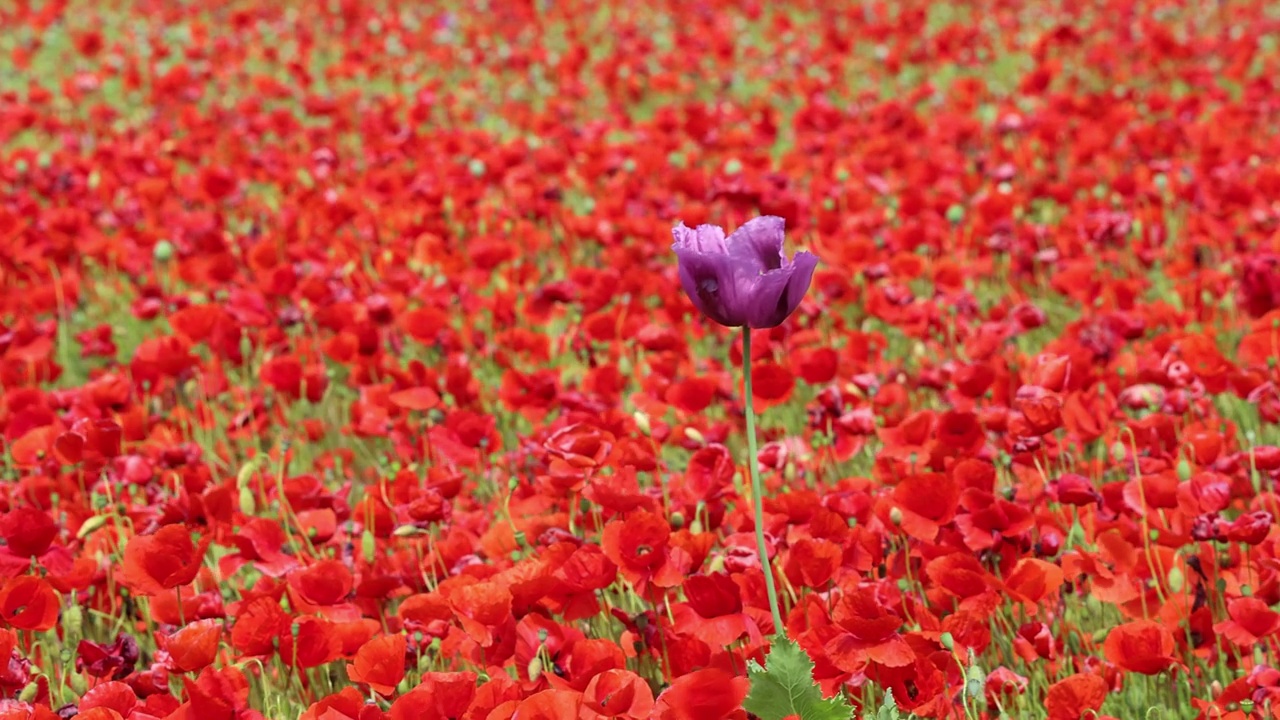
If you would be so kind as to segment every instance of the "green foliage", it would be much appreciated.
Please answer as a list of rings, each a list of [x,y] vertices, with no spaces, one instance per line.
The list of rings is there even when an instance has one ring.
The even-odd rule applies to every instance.
[[[874,720],[901,720],[901,716],[895,701],[893,697],[892,690],[888,688],[883,702],[880,707],[876,710]]]
[[[803,720],[848,720],[853,717],[853,708],[841,697],[825,699],[812,677],[814,666],[807,654],[794,642],[787,637],[774,637],[764,668],[752,661],[748,670],[751,686],[750,693],[744,703],[744,708],[764,720],[781,720],[790,716],[797,716]]]

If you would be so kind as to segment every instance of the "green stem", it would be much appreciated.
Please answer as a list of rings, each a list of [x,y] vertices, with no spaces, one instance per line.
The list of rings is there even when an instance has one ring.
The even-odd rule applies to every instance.
[[[768,556],[764,533],[763,488],[758,469],[758,456],[753,403],[751,360],[751,328],[744,325],[742,338],[743,350],[743,368],[745,379],[745,406],[748,453],[747,461],[753,496],[755,533],[758,552],[765,580],[768,600],[776,636],[786,638],[786,630],[780,610],[772,569]]]

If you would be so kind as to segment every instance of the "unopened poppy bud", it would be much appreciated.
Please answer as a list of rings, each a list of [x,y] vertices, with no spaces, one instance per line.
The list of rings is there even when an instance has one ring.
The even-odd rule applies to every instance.
[[[637,411],[632,414],[638,428],[646,437],[651,435],[652,429],[649,417],[647,414],[641,411]]]
[[[699,534],[703,532],[705,528],[700,518],[696,517],[690,525],[690,532],[694,534]]]
[[[84,673],[75,672],[77,673],[69,673],[64,676],[71,690],[78,696],[83,696],[88,689],[87,683]]]
[[[1110,450],[1113,460],[1118,463],[1124,460],[1126,456],[1126,450],[1124,444],[1116,440],[1111,446]]]
[[[901,525],[903,521],[903,513],[899,508],[895,507],[890,510],[889,517],[891,523],[896,527]]]
[[[413,525],[400,525],[391,533],[396,537],[412,537],[426,534],[426,531]]]
[[[514,538],[517,544],[521,548],[528,548],[528,542],[527,537],[524,531],[518,530],[514,534]]]
[[[81,525],[76,534],[77,540],[82,540],[86,537],[107,524],[110,516],[104,515],[95,515],[86,519]]]
[[[530,681],[535,681],[540,677],[542,670],[542,662],[541,658],[536,656],[531,659],[527,666],[527,673]]]
[[[949,651],[954,650],[954,636],[949,632],[944,632],[939,636],[939,641],[942,646]]]
[[[1179,481],[1184,482],[1189,481],[1192,475],[1192,466],[1186,458],[1181,458],[1176,466],[1176,471]]]
[[[373,563],[376,553],[376,539],[372,531],[366,528],[362,533],[361,538],[361,547],[362,555],[367,563]]]
[[[708,568],[708,572],[712,574],[723,571],[725,567],[725,557],[719,553],[711,557]]]
[[[251,489],[246,486],[241,486],[238,492],[240,509],[246,515],[256,515],[256,502],[255,497]]]
[[[966,683],[966,693],[971,697],[982,697],[985,692],[986,674],[978,665],[973,665],[968,668],[966,674],[967,678]]]
[[[18,697],[19,702],[29,703],[33,702],[39,694],[39,685],[38,681],[39,675],[35,678],[25,686],[24,686]]]
[[[687,427],[684,431],[686,437],[699,445],[705,445],[706,441],[705,437],[698,429],[691,427]]]
[[[257,462],[252,460],[243,464],[237,473],[237,485],[242,488],[247,486],[250,481],[257,470]]]
[[[1173,567],[1168,574],[1167,581],[1169,590],[1173,593],[1180,593],[1183,589],[1185,585],[1185,575],[1180,567]]]
[[[71,604],[62,614],[62,625],[65,635],[69,638],[77,640],[83,638],[83,623],[84,617],[82,608],[77,604]]]

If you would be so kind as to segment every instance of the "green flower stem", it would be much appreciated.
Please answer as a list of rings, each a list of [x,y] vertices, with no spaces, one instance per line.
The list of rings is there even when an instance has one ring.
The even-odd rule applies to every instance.
[[[763,488],[758,469],[758,456],[753,403],[751,360],[751,328],[744,325],[742,338],[743,352],[743,369],[745,377],[745,406],[748,453],[747,462],[751,482],[754,508],[754,519],[757,548],[765,580],[768,600],[776,635],[780,637],[786,637],[786,630],[780,610],[772,569],[768,556],[764,533]]]

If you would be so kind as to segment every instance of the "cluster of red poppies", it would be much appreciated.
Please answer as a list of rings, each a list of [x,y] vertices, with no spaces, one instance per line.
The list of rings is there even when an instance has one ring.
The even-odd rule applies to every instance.
[[[783,629],[813,661],[813,683],[870,717],[1017,718],[1280,717],[1280,424],[1280,23],[1267,0],[1063,0],[637,3],[534,0],[513,3],[275,2],[21,2],[1,4],[0,141],[0,720],[529,719],[746,720],[749,671]],[[689,302],[670,246],[676,223],[738,227],[760,214],[783,218],[789,244],[819,258],[803,301],[783,288],[744,318],[791,318],[755,334],[751,350],[767,551],[786,627],[771,620],[747,470],[741,346]]]

